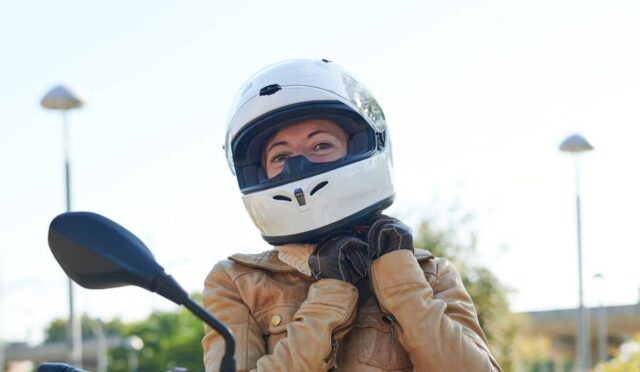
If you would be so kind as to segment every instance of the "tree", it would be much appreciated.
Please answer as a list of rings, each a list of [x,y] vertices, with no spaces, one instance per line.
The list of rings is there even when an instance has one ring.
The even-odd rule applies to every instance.
[[[460,274],[466,288],[473,300],[475,305],[479,321],[487,337],[491,350],[505,372],[514,370],[519,355],[518,340],[527,324],[526,319],[519,315],[512,313],[509,308],[508,295],[511,291],[485,266],[477,263],[473,258],[477,239],[475,233],[471,232],[463,225],[456,225],[446,229],[434,229],[431,223],[424,221],[420,223],[414,238],[414,245],[430,252],[437,257],[444,257],[451,261]],[[462,223],[466,223],[469,218],[463,218]]]
[[[143,349],[137,352],[138,366],[138,372],[154,372],[171,370],[175,367],[185,367],[190,372],[204,371],[203,356],[201,341],[204,335],[203,322],[197,318],[184,308],[180,308],[176,311],[150,313],[148,319],[126,324],[117,319],[101,325],[107,337],[118,337],[122,339],[124,344],[126,339],[131,336],[138,336],[144,343]],[[130,372],[130,357],[133,350],[127,346],[115,347],[109,351],[109,372]],[[46,331],[45,343],[66,341],[67,319],[56,319],[51,322]],[[82,319],[82,333],[85,340],[94,338],[92,327],[98,320],[90,318],[85,315]],[[201,294],[194,294],[190,297],[197,302],[201,302]]]
[[[609,361],[598,364],[593,371],[600,372],[640,372],[640,334],[637,334],[633,339],[622,344],[617,352],[617,356]]]
[[[170,370],[176,367],[184,367],[190,372],[204,371],[203,356],[201,341],[204,335],[203,323],[186,309],[181,307],[176,312],[154,312],[145,320],[125,325],[122,333],[123,337],[136,336],[143,341],[144,347],[138,354],[138,370],[142,372],[153,372]],[[110,353],[110,371],[119,372],[128,371],[127,358],[130,351],[125,348],[117,348]],[[192,294],[192,298],[197,302],[201,302],[201,294]]]
[[[45,331],[45,338],[44,343],[46,344],[60,342],[64,342],[67,340],[68,324],[68,319],[63,319],[59,318],[53,320],[49,325]],[[91,318],[86,315],[83,315],[81,321],[82,328],[81,326],[82,339],[86,340],[95,338],[93,330],[95,326],[100,320]],[[106,337],[121,335],[124,327],[124,324],[119,319],[115,319],[109,322],[101,324]]]

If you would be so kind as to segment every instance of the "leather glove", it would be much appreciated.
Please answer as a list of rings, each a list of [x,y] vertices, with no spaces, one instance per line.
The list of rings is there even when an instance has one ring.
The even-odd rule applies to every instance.
[[[383,255],[396,250],[405,249],[414,252],[413,239],[410,228],[397,219],[381,214],[374,217],[372,221],[367,234],[368,250],[368,258],[373,261]]]
[[[328,278],[338,279],[352,283],[366,277],[368,272],[367,247],[366,242],[352,235],[347,235],[343,232],[338,234],[333,234],[320,240],[308,260],[309,265],[312,274],[315,279]]]

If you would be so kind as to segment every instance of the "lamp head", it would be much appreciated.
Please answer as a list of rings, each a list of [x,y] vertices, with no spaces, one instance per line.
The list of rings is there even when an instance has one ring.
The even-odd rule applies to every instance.
[[[594,147],[582,136],[578,134],[573,134],[565,139],[559,146],[559,150],[563,152],[573,153],[577,153],[586,152],[594,149]]]
[[[45,94],[41,101],[41,106],[47,109],[62,110],[70,110],[72,109],[81,108],[85,103],[78,95],[70,89],[62,85],[54,87]]]

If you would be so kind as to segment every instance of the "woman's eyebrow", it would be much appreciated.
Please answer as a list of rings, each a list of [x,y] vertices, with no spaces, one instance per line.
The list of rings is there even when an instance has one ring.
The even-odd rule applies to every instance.
[[[335,135],[329,131],[321,129],[314,131],[308,134],[307,137],[307,138],[311,138],[316,135],[323,133],[334,136],[335,138]]]
[[[271,144],[267,149],[265,152],[266,155],[272,148],[273,148],[277,146],[283,145],[287,145],[288,143],[289,142],[282,140],[284,141],[279,141]]]

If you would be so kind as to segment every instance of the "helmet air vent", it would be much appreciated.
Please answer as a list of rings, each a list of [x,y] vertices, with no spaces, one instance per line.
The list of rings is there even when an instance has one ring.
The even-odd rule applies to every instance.
[[[273,199],[276,200],[286,201],[291,202],[292,200],[292,199],[286,196],[282,195],[277,195],[273,196]]]
[[[296,198],[299,205],[299,206],[303,206],[306,205],[306,201],[305,198],[304,193],[301,188],[298,188],[294,190],[294,194]]]
[[[323,181],[319,183],[311,190],[310,195],[311,196],[312,196],[318,191],[324,187],[328,184],[328,181]]]
[[[259,94],[261,96],[271,95],[282,89],[280,85],[278,84],[271,84],[260,89]]]

